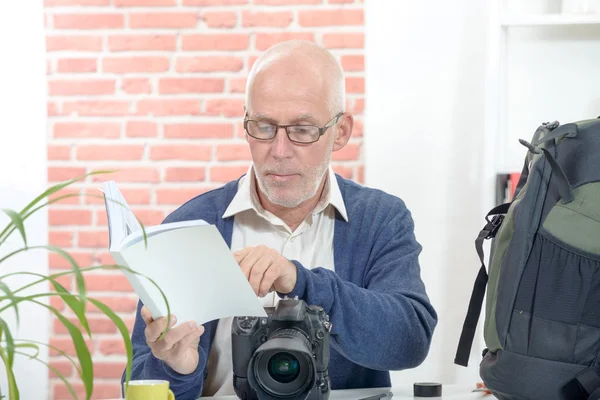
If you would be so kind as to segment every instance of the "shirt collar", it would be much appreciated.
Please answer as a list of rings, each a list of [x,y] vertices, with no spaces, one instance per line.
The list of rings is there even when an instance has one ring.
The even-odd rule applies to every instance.
[[[238,190],[222,217],[227,218],[242,212],[253,209],[260,215],[264,214],[265,210],[260,203],[256,191],[255,178],[253,168],[251,164],[248,171],[240,180],[238,186]],[[323,197],[319,202],[315,208],[315,213],[321,212],[330,204],[336,208],[345,221],[348,221],[347,213],[343,198],[334,172],[330,165],[328,169],[328,177]]]

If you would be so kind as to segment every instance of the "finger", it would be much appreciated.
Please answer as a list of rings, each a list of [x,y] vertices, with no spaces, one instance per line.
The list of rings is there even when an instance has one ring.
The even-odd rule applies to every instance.
[[[167,352],[183,338],[197,328],[197,324],[193,321],[189,321],[171,330],[165,335],[163,339],[159,339],[156,343],[156,350],[159,352]]]
[[[250,252],[239,264],[246,278],[246,279],[250,280],[250,273],[254,266],[259,260],[261,258],[259,253],[255,252]]]
[[[141,310],[140,314],[146,325],[147,325],[153,322],[154,320],[149,309],[145,306],[144,305],[141,309]]]
[[[235,258],[238,263],[252,251],[253,247],[249,246],[250,247],[246,247],[233,253]]]
[[[174,359],[178,359],[182,357],[185,351],[197,341],[201,336],[204,332],[204,326],[199,326],[191,332],[185,336],[173,347],[172,352],[172,356]]]
[[[260,284],[259,291],[259,297],[263,297],[273,290],[273,285],[278,276],[276,269],[272,267],[267,270],[264,274]]]
[[[272,260],[267,257],[262,257],[256,262],[252,268],[249,273],[249,282],[254,291],[257,295],[259,294],[260,286],[262,280],[265,273],[269,268],[272,264]]]
[[[161,317],[149,324],[146,328],[145,332],[147,343],[152,343],[156,341],[160,336],[165,329],[167,324],[167,320],[166,317]],[[169,326],[172,327],[176,322],[176,317],[172,314],[171,319]]]

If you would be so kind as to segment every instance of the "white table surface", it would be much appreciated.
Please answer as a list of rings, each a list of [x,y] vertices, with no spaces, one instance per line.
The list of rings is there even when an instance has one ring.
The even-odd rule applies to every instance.
[[[356,400],[376,394],[385,393],[389,391],[393,393],[393,400],[433,399],[454,400],[468,400],[472,399],[489,400],[496,399],[491,395],[487,395],[481,392],[472,392],[476,385],[469,387],[465,386],[447,385],[442,385],[442,397],[431,398],[417,397],[413,396],[413,384],[389,388],[371,389],[335,390],[331,392],[329,400]],[[215,397],[210,397],[210,399],[217,400],[237,400],[237,396],[219,396]],[[202,397],[199,399],[209,399],[209,397]]]

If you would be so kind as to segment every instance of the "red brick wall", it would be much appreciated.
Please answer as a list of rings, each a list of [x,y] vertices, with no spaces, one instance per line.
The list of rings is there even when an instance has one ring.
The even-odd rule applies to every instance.
[[[344,176],[362,182],[362,117],[364,106],[364,17],[362,0],[45,0],[46,12],[49,103],[48,146],[49,182],[61,181],[93,170],[119,168],[121,173],[91,179],[73,188],[80,193],[96,193],[102,179],[115,179],[137,215],[145,224],[158,224],[167,214],[189,198],[237,177],[247,169],[250,159],[241,127],[243,96],[246,75],[252,63],[261,52],[276,42],[291,38],[309,39],[326,46],[340,59],[347,74],[348,109],[357,115],[354,137],[345,149],[334,154],[334,168]],[[49,241],[70,250],[82,266],[113,262],[107,251],[106,217],[101,199],[79,197],[52,206],[49,212]],[[119,396],[119,380],[123,368],[124,350],[114,325],[96,313],[89,314],[93,339],[89,341],[95,362],[96,390],[94,399]],[[90,294],[105,301],[132,326],[137,301],[123,275],[99,271],[88,279]],[[72,352],[65,330],[53,319],[50,329],[50,344]],[[73,368],[53,351],[50,363],[70,378],[80,393],[82,388]],[[69,392],[56,377],[51,377],[51,398],[66,398]],[[50,256],[52,273],[69,267],[60,258]],[[54,299],[53,304],[64,309],[64,305]],[[74,283],[67,279],[64,284],[71,288]]]

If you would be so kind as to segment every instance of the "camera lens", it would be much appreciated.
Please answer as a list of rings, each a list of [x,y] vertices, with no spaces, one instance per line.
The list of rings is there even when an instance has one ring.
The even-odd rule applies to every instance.
[[[290,353],[283,352],[274,354],[268,361],[268,371],[270,376],[276,381],[282,383],[289,383],[295,380],[299,375],[300,371],[300,367],[298,359]]]

